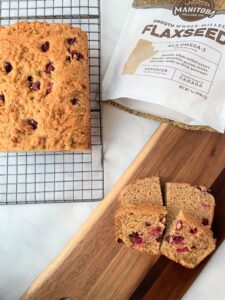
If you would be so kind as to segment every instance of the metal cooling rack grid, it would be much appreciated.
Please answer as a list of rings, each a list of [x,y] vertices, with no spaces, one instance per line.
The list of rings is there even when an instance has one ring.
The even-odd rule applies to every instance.
[[[31,21],[36,20],[41,21],[70,23],[75,26],[78,26],[88,33],[89,45],[90,80],[91,102],[91,132],[92,150],[85,153],[64,153],[60,152],[34,153],[27,152],[19,153],[0,153],[0,204],[54,203],[89,201],[97,201],[102,199],[104,192],[104,179],[103,168],[100,95],[101,97],[100,74],[100,0],[25,0],[0,0],[0,24],[4,26],[20,21]]]

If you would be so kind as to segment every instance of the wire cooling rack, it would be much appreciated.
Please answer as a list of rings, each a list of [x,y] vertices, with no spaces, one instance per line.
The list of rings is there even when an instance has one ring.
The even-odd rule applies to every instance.
[[[97,201],[103,198],[104,190],[104,182],[102,144],[101,121],[101,111],[100,98],[101,94],[100,77],[100,0],[11,0],[0,0],[0,25],[6,26],[19,21],[31,21],[36,20],[40,21],[69,23],[75,26],[78,26],[88,33],[89,45],[90,80],[91,102],[91,131],[92,151],[81,153],[48,152],[32,153],[28,152],[18,153],[0,153],[0,204],[55,203],[70,202]]]

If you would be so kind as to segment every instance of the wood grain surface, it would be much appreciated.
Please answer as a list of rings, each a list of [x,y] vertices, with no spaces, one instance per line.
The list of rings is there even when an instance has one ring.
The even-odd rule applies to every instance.
[[[99,205],[60,255],[44,270],[27,291],[21,299],[26,300],[58,300],[64,297],[69,297],[74,300],[97,300],[154,299],[179,299],[189,287],[207,262],[207,260],[194,270],[188,270],[162,257],[158,257],[145,254],[140,254],[133,250],[128,249],[114,241],[114,215],[116,199],[124,186],[134,179],[158,174],[162,180],[162,185],[167,181],[176,181],[189,182],[197,185],[201,184],[211,188],[216,197],[216,215],[213,227],[219,244],[225,237],[225,150],[225,135],[211,132],[195,132],[182,129],[163,124],[155,133],[111,191]]]

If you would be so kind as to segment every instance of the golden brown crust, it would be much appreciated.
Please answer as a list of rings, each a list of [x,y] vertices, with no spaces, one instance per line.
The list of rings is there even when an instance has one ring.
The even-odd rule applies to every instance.
[[[0,41],[1,45],[0,54],[0,93],[4,98],[0,103],[0,151],[52,150],[57,151],[88,150],[90,146],[90,111],[88,65],[88,52],[87,35],[79,28],[74,28],[67,24],[39,22],[22,22],[0,29]]]
[[[139,206],[134,205],[130,205],[126,207],[122,207],[122,206],[116,210],[115,216],[124,212],[125,213],[129,212],[133,212],[134,213],[138,211],[138,212],[142,213],[153,212],[159,214],[161,213],[164,214],[166,213],[166,207],[159,205],[153,204],[149,204],[151,205],[137,205]]]

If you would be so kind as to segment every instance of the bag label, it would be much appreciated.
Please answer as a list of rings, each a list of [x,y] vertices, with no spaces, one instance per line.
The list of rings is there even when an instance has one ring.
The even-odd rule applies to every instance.
[[[225,64],[225,18],[224,13],[225,1],[201,0],[172,0],[164,1],[136,0],[130,12],[103,82],[105,86],[103,93],[104,98],[115,99],[125,97],[141,101],[150,104],[158,105],[172,111],[169,115],[176,114],[176,121],[186,122],[210,126],[220,131],[225,129],[225,78],[224,74]],[[158,114],[150,109],[149,113]],[[178,113],[182,118],[177,118]],[[165,110],[159,109],[160,112]]]
[[[186,21],[192,22],[193,21],[197,21],[206,18],[206,17],[211,18],[217,13],[214,9],[214,2],[210,0],[182,0],[177,7],[176,4],[173,9],[173,13],[176,17],[178,15],[180,18]]]

